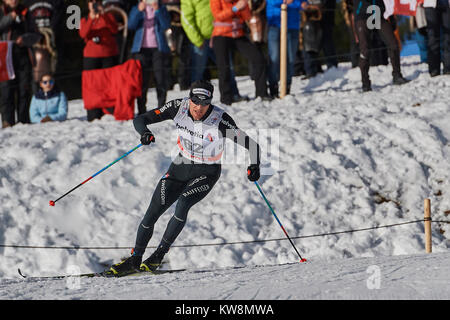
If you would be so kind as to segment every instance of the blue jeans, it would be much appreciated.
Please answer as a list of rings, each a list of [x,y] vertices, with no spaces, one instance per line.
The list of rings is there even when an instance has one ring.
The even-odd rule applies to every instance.
[[[427,61],[427,39],[426,35],[421,34],[417,29],[415,33],[415,39],[419,48],[420,54],[420,59],[422,63],[426,63]]]
[[[209,45],[209,40],[205,40],[202,47],[200,48],[191,43],[191,55],[192,59],[191,66],[192,64],[191,79],[191,83],[198,80],[202,80],[209,58],[216,64],[216,59],[214,51]],[[232,61],[232,57],[230,54],[231,83],[232,91],[234,95],[239,95],[239,93],[235,79],[235,75]]]
[[[273,26],[269,26],[268,31],[268,44],[269,66],[268,79],[269,77],[269,85],[273,87],[278,85],[280,74],[280,28]],[[298,42],[299,30],[293,29],[288,29],[287,36],[287,85],[290,86],[291,84],[293,74],[295,58],[296,58],[296,53],[298,49]]]
[[[195,81],[203,79],[203,75],[207,65],[209,59],[215,62],[215,58],[214,51],[209,46],[209,40],[205,40],[204,45],[200,48],[196,46],[191,43],[192,53],[192,60],[191,83],[195,82]]]

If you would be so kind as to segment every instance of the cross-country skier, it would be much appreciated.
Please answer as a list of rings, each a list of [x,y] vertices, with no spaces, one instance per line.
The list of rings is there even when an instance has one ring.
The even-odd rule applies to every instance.
[[[164,176],[160,179],[144,217],[138,228],[135,246],[130,257],[112,266],[108,272],[118,276],[140,271],[154,271],[161,265],[162,259],[184,227],[189,209],[204,198],[211,190],[220,177],[221,171],[220,161],[225,145],[225,137],[249,150],[251,163],[246,171],[249,181],[257,181],[260,176],[260,150],[258,144],[245,133],[237,127],[234,120],[223,109],[211,104],[214,87],[209,81],[200,80],[195,82],[191,85],[189,97],[173,100],[158,109],[154,109],[136,117],[133,122],[136,130],[141,136],[141,144],[148,145],[155,142],[155,137],[146,126],[169,119],[174,121],[177,128],[179,153],[173,161]],[[146,260],[142,261],[143,254],[152,236],[155,224],[158,218],[177,200],[175,212],[168,224],[158,247],[154,253]]]

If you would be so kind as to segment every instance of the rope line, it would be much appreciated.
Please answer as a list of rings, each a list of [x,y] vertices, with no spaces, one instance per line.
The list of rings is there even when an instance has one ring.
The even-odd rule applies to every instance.
[[[363,228],[343,231],[339,231],[326,233],[291,237],[291,239],[301,239],[334,235],[366,231],[384,228],[389,228],[404,225],[430,221],[434,223],[445,223],[449,225],[450,221],[436,221],[429,218],[392,224],[377,226]],[[110,250],[129,249],[133,249],[133,247],[123,246],[108,247],[94,246],[43,246],[21,245],[0,244],[0,248],[9,248],[32,249],[51,249],[74,250]],[[181,248],[196,247],[219,246],[244,244],[255,243],[260,243],[289,240],[286,238],[277,238],[273,239],[265,239],[244,241],[240,241],[217,243],[194,244],[178,245],[173,245],[172,248],[175,247]],[[146,248],[156,248],[156,246],[150,246]]]
[[[68,79],[72,79],[76,77],[81,77],[83,70],[66,69],[54,74],[53,76],[57,81],[62,80]],[[315,58],[310,58],[310,61],[314,62],[319,61],[325,63],[325,60],[331,58],[347,58],[360,53],[359,51],[350,51],[337,54],[333,55],[327,55],[319,56]],[[175,72],[172,75],[176,84],[178,75],[176,73],[178,69],[170,67],[162,67],[167,72]],[[239,68],[248,67],[249,63],[242,62],[238,63],[233,63],[234,69]],[[377,48],[372,48],[367,51],[371,52],[380,51],[389,48],[386,46],[382,46]],[[204,69],[213,70],[217,70],[217,65],[207,65]],[[20,84],[12,83],[11,82],[10,87],[13,88],[18,88]],[[144,68],[143,71],[148,72],[153,71],[152,67]],[[191,70],[195,67],[190,66],[186,66],[185,69],[187,70]],[[131,56],[127,59],[133,59]],[[303,56],[301,61],[304,61]],[[350,62],[349,60],[345,62]]]

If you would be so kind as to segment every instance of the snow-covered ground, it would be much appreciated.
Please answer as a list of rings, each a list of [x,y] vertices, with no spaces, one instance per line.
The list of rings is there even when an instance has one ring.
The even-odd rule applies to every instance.
[[[188,271],[172,274],[107,279],[103,278],[70,278],[58,280],[29,280],[6,279],[0,281],[0,299],[80,299],[95,300],[99,299],[180,300],[271,300],[348,299],[367,300],[388,299],[417,299],[448,300],[450,296],[449,276],[450,272],[450,253],[392,256],[388,257],[339,259],[332,261],[313,260],[307,263],[297,263],[273,266],[253,266],[238,268],[228,268],[209,270]]]
[[[422,219],[424,198],[431,198],[433,220],[449,220],[450,191],[450,76],[429,77],[426,64],[420,64],[418,57],[402,58],[402,72],[411,82],[402,86],[392,86],[391,66],[372,67],[370,71],[374,92],[361,94],[360,71],[343,64],[309,80],[293,79],[290,96],[265,103],[258,99],[225,108],[242,128],[258,140],[266,151],[265,160],[270,161],[273,175],[261,177],[260,184],[290,236],[320,234]],[[186,226],[167,256],[167,269],[224,269],[201,273],[185,273],[135,279],[83,279],[80,290],[67,290],[65,280],[50,282],[17,280],[17,267],[29,275],[62,274],[75,270],[82,272],[100,271],[107,265],[129,254],[129,250],[77,250],[0,247],[0,298],[114,298],[104,288],[119,287],[122,294],[119,298],[143,298],[147,287],[164,284],[162,299],[269,299],[372,298],[421,298],[430,291],[437,292],[438,297],[449,299],[449,225],[433,223],[433,255],[424,255],[424,223],[412,224],[391,228],[294,240],[296,246],[309,263],[266,267],[253,266],[284,264],[298,261],[298,257],[288,241],[250,242],[235,245],[188,247],[182,245],[247,241],[285,237],[252,182],[247,181],[245,154],[227,142],[229,149],[220,180],[205,200],[191,209]],[[66,122],[16,126],[0,131],[0,245],[45,246],[133,247],[137,227],[147,207],[156,184],[170,163],[175,149],[175,128],[171,122],[163,122],[152,127],[157,143],[137,150],[51,207],[49,203],[138,144],[140,139],[131,122],[116,122],[111,115],[92,123],[87,123],[81,99],[69,102],[69,118]],[[150,247],[158,244],[173,211],[173,207],[158,220]],[[241,94],[254,95],[253,82],[244,76],[237,81]],[[381,275],[380,289],[367,291],[366,282],[372,271]],[[417,289],[413,282],[422,283],[426,267],[433,270],[424,289]],[[179,98],[187,94],[176,89],[168,93],[168,99]],[[156,102],[156,91],[149,90],[149,103]],[[295,290],[297,282],[310,289]],[[287,290],[277,290],[277,280]],[[372,265],[380,267],[366,271]]]

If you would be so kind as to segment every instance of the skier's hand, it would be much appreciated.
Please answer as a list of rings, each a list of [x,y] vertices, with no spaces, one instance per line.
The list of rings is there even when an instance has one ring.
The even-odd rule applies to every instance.
[[[251,164],[247,169],[247,176],[249,180],[253,182],[258,180],[260,177],[260,169],[259,165],[255,164]]]
[[[147,131],[142,135],[140,140],[143,145],[148,145],[153,142],[155,142],[155,138],[151,131]]]

